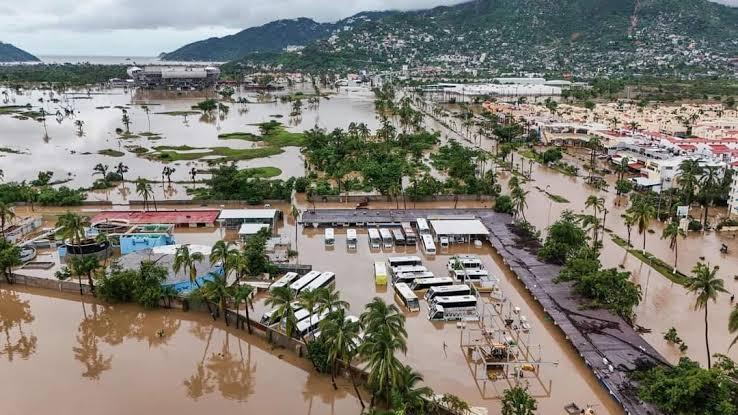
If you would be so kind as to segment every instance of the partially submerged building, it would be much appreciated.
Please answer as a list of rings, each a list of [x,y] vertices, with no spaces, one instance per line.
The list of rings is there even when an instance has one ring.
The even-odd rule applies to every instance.
[[[151,89],[190,90],[211,88],[215,86],[220,76],[220,71],[217,67],[211,66],[179,65],[148,65],[143,67],[132,67],[127,70],[128,75],[132,78],[136,87]]]

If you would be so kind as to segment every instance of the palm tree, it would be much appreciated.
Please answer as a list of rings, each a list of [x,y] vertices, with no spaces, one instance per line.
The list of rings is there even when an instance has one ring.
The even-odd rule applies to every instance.
[[[364,341],[360,347],[361,354],[367,361],[367,367],[369,371],[368,383],[372,390],[372,407],[377,396],[383,396],[388,406],[391,404],[391,393],[398,381],[399,375],[403,367],[403,365],[395,355],[398,350],[406,350],[404,344],[400,338],[394,337],[386,327],[376,330],[369,330],[367,327],[367,335]]]
[[[300,212],[299,211],[295,205],[291,205],[290,214],[290,215],[294,221],[295,225],[295,251],[298,252],[298,225],[299,216]],[[299,253],[298,253],[297,261],[299,264]]]
[[[406,351],[405,342],[407,338],[407,332],[405,328],[405,315],[401,313],[395,304],[389,305],[376,296],[370,303],[366,305],[365,311],[360,315],[360,320],[366,331],[370,336],[374,333],[386,330],[392,337],[400,339],[402,343],[402,352]]]
[[[169,166],[165,166],[162,171],[162,177],[166,177],[169,184],[171,184],[171,175],[177,170],[174,168]]]
[[[5,239],[5,231],[6,225],[13,221],[16,216],[15,212],[4,202],[0,202],[0,231],[2,235],[3,239]]]
[[[731,334],[738,332],[738,307],[735,307],[731,313],[729,319],[728,327]],[[736,336],[731,343],[729,347],[730,348],[738,342],[738,336]]]
[[[318,299],[318,312],[332,312],[342,308],[346,308],[346,310],[350,306],[348,302],[340,299],[340,292],[334,289],[327,287],[316,290]]]
[[[711,368],[711,357],[709,345],[708,328],[708,303],[711,299],[715,303],[718,295],[727,291],[724,287],[724,283],[723,279],[717,277],[717,272],[719,268],[717,266],[710,268],[711,265],[698,262],[692,270],[692,275],[687,282],[685,287],[688,291],[697,295],[694,307],[695,310],[704,309],[705,337],[705,342],[707,354],[707,359],[708,369]]]
[[[1,168],[0,170],[0,181],[1,183],[4,179],[4,172]]]
[[[515,387],[505,390],[502,402],[502,415],[533,415],[537,407],[537,401],[529,394],[527,389],[520,386],[515,386]]]
[[[527,203],[526,198],[529,192],[522,189],[522,188],[518,186],[512,189],[511,194],[512,203],[515,209],[516,213],[526,221],[524,213],[525,209],[528,207]]]
[[[274,310],[271,323],[279,321],[285,321],[285,333],[291,337],[296,329],[297,321],[294,313],[294,309],[292,305],[296,300],[294,292],[288,287],[278,287],[270,292],[270,296],[265,302],[266,305],[272,307]]]
[[[233,295],[233,300],[236,308],[237,320],[237,329],[238,327],[238,323],[240,320],[239,307],[242,302],[246,302],[245,306],[246,316],[246,322],[248,333],[251,334],[252,332],[249,311],[249,307],[252,306],[251,301],[252,294],[254,290],[253,286],[247,285],[238,285],[234,286]]]
[[[74,256],[69,259],[69,267],[73,274],[78,276],[80,295],[84,294],[83,293],[81,281],[81,276],[86,276],[90,287],[90,291],[95,294],[94,278],[93,277],[95,272],[100,268],[100,264],[96,256]]]
[[[153,197],[153,190],[151,184],[145,179],[140,177],[135,181],[136,191],[137,194],[142,197],[144,204],[144,210],[147,210],[148,206],[148,200]]]
[[[202,288],[201,293],[203,297],[206,301],[211,301],[218,305],[218,314],[222,314],[227,327],[229,325],[227,315],[227,303],[231,296],[231,291],[224,277],[214,272],[210,272],[209,275],[212,280],[207,280]],[[213,319],[215,320],[216,316],[212,315]]]
[[[103,165],[102,163],[98,163],[93,169],[93,175],[101,175],[104,181],[108,174],[109,166],[107,165]]]
[[[599,198],[595,195],[590,195],[585,202],[585,208],[593,208],[593,217],[597,223],[597,215],[600,211],[604,211],[605,207],[605,202],[604,198],[600,197]],[[598,245],[597,244],[598,236],[598,227],[600,227],[595,225],[593,234],[594,246]]]
[[[209,259],[210,263],[214,265],[219,262],[225,279],[227,279],[231,271],[235,266],[237,261],[236,257],[240,255],[239,251],[234,246],[233,242],[220,240],[213,245]]]
[[[73,245],[78,245],[85,239],[85,229],[91,225],[89,219],[68,211],[68,212],[60,216],[57,221],[56,227],[61,228],[59,231],[59,236],[64,240],[69,240]]]
[[[398,374],[395,389],[400,398],[400,401],[404,403],[407,413],[424,413],[428,403],[427,398],[433,395],[433,391],[428,387],[422,387],[416,388],[415,386],[418,382],[422,382],[423,378],[421,374],[413,370],[409,365],[405,365],[400,370]]]
[[[192,167],[189,172],[190,177],[194,187],[194,185],[196,182],[197,169],[194,167]]]
[[[325,340],[325,345],[328,350],[328,359],[331,364],[331,378],[334,389],[337,389],[335,378],[339,360],[343,361],[349,371],[351,371],[350,362],[350,358],[358,347],[358,336],[361,329],[359,323],[348,319],[344,309],[339,308],[328,315],[320,324],[321,330],[321,334]]]
[[[703,173],[703,169],[697,160],[688,159],[682,162],[679,167],[679,175],[677,178],[677,182],[681,188],[682,193],[686,200],[686,205],[691,205],[698,182]]]
[[[141,107],[145,113],[147,117],[147,132],[151,133],[150,124],[150,109],[148,105],[142,105]]]
[[[624,219],[624,224],[626,225],[627,233],[627,240],[628,246],[632,246],[631,243],[631,236],[632,226],[636,224],[635,216],[629,213],[627,213],[620,216]]]
[[[128,166],[121,162],[119,162],[115,167],[115,173],[121,176],[121,181],[125,182],[124,176],[129,170]]]
[[[201,287],[197,278],[197,269],[196,265],[204,260],[203,254],[199,252],[191,252],[188,245],[182,245],[176,249],[172,266],[173,271],[176,274],[183,270],[186,274],[190,283],[194,284],[199,290]],[[213,313],[208,300],[206,299],[205,303],[212,317]]]
[[[661,239],[669,239],[670,243],[670,249],[674,250],[675,254],[674,267],[674,271],[676,271],[678,256],[678,238],[681,237],[682,239],[686,238],[686,234],[676,221],[672,221],[664,228]]]
[[[643,235],[643,241],[642,250],[645,255],[646,235],[651,221],[655,216],[655,208],[646,202],[640,202],[633,205],[628,211],[629,214],[633,216],[633,219],[638,228],[638,232]]]
[[[297,299],[301,307],[307,310],[309,314],[308,321],[312,321],[313,314],[317,311],[320,299],[319,297],[320,293],[319,290],[313,290],[307,291],[302,291],[298,296]]]
[[[703,174],[699,182],[700,186],[700,192],[705,200],[704,222],[702,226],[707,227],[708,214],[709,207],[713,202],[720,185],[719,168],[718,166],[708,166],[704,168]]]
[[[590,149],[590,177],[592,177],[596,171],[596,155],[597,151],[601,148],[601,141],[599,137],[593,136],[588,139],[587,145]]]

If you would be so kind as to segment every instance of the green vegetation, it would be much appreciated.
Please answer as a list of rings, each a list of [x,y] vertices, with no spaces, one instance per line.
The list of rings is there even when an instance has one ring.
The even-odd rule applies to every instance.
[[[0,183],[0,202],[5,203],[25,202],[28,203],[38,203],[44,206],[66,206],[79,205],[85,200],[86,196],[83,189],[71,189],[65,186],[61,186],[57,188],[46,185],[39,187],[32,186],[25,183],[10,182],[8,183]]]
[[[260,203],[264,200],[282,200],[289,201],[296,181],[293,177],[285,181],[279,180],[264,180],[264,173],[275,173],[259,169],[253,169],[239,170],[235,165],[223,165],[211,171],[211,177],[205,181],[205,187],[193,191],[195,199],[228,200],[244,200],[254,204]]]
[[[537,186],[534,187],[540,192],[542,192],[546,194],[548,198],[557,203],[570,203],[570,201],[562,196],[551,193]]]
[[[257,124],[262,134],[261,136],[250,133],[242,132],[226,133],[218,135],[218,138],[226,140],[233,139],[264,143],[265,145],[277,147],[295,146],[299,147],[304,144],[305,137],[304,133],[295,133],[287,131],[283,125],[277,121],[271,120],[272,121]]]
[[[502,415],[534,415],[537,408],[537,401],[529,393],[527,389],[521,386],[515,386],[505,391],[502,400]]]
[[[560,264],[564,264],[569,256],[586,246],[588,238],[585,231],[578,225],[576,216],[570,211],[566,210],[562,214],[560,219],[553,223],[550,227],[545,241],[538,255],[541,259],[546,261]]]
[[[111,149],[105,149],[98,151],[98,155],[99,154],[112,157],[121,157],[125,155],[125,153],[117,150]]]
[[[627,241],[614,234],[609,234],[613,242],[625,249],[629,253],[650,266],[655,270],[670,280],[678,284],[684,285],[689,277],[675,269],[664,261],[647,252],[644,253],[642,250],[635,249],[627,243]]]
[[[710,369],[701,368],[699,364],[685,357],[681,358],[677,366],[657,366],[634,372],[631,377],[638,382],[638,392],[641,399],[654,405],[665,413],[683,415],[733,415],[738,414],[738,408],[736,404],[738,400],[738,372],[733,361],[725,355],[717,355],[718,359],[716,366]]]
[[[165,267],[159,266],[151,261],[143,261],[138,270],[123,270],[118,266],[113,264],[109,273],[102,273],[98,278],[97,296],[108,302],[134,302],[148,308],[158,307],[161,300],[173,298],[173,293],[162,286],[168,276],[168,271]]]
[[[127,78],[126,65],[68,64],[40,64],[36,65],[8,65],[0,66],[0,83],[41,83],[46,84],[50,83],[59,84],[62,88],[68,86],[94,84],[106,82],[113,78]]]
[[[156,112],[155,114],[161,115],[178,116],[199,115],[202,113],[200,111],[188,110],[183,110],[181,111],[172,111]]]
[[[154,146],[155,151],[145,155],[145,157],[163,161],[197,160],[205,157],[218,156],[208,160],[209,164],[221,163],[231,161],[247,160],[257,158],[267,157],[282,153],[283,150],[273,147],[266,147],[246,149],[234,149],[227,147],[196,148],[184,145],[186,146]],[[192,150],[203,150],[200,152],[189,152]],[[180,151],[188,151],[186,154]]]
[[[0,274],[1,272],[9,284],[13,283],[12,272],[11,273],[13,267],[21,265],[20,252],[20,247],[7,241],[3,236],[0,240]],[[5,221],[5,217],[3,214],[3,222]]]
[[[689,348],[686,344],[678,335],[677,331],[675,327],[671,327],[664,335],[663,338],[669,343],[678,346],[680,352],[684,353]]]

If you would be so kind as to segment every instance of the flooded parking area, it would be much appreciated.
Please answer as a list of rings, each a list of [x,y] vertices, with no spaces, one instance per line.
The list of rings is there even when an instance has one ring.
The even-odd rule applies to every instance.
[[[2,414],[19,415],[48,413],[65,414],[177,413],[184,414],[220,413],[319,414],[359,414],[361,409],[348,380],[339,379],[339,389],[334,391],[329,377],[317,374],[307,362],[282,349],[275,349],[260,339],[213,322],[204,314],[171,310],[147,310],[131,305],[103,305],[72,295],[55,295],[51,292],[4,286],[0,290],[0,388],[3,392]]]

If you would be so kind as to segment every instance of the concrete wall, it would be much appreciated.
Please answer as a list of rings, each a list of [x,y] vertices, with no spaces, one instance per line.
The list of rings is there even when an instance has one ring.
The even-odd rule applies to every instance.
[[[379,195],[342,195],[338,196],[314,196],[313,198],[316,203],[359,203],[367,201],[370,202],[396,202],[394,197]],[[448,202],[461,201],[491,201],[495,199],[493,196],[487,195],[437,195],[420,198],[414,202],[444,201]],[[401,209],[405,204],[412,207],[413,200],[406,196],[404,202],[402,196],[398,196],[397,201]]]
[[[61,281],[52,279],[28,276],[16,273],[15,271],[12,275],[16,284],[29,287],[42,288],[63,292],[80,293],[80,287],[79,283],[76,279],[72,279]],[[84,294],[90,294],[90,288],[84,281],[82,284],[82,290]],[[2,283],[6,283],[3,278]]]

